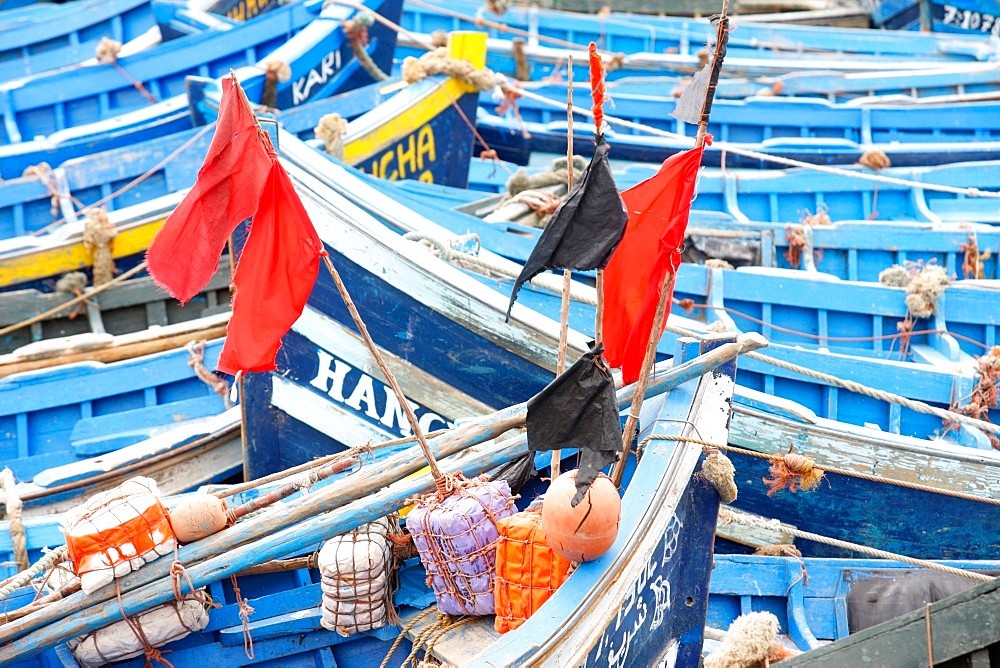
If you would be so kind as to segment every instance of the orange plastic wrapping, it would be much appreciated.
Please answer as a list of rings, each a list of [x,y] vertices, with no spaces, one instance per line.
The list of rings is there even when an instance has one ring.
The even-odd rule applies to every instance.
[[[552,551],[546,544],[541,525],[541,513],[533,510],[527,510],[501,520],[497,525],[499,533],[497,544],[496,575],[494,586],[494,594],[496,607],[495,628],[497,632],[504,633],[517,628],[547,600],[568,577],[572,562]]]
[[[116,577],[120,577],[173,549],[174,538],[166,509],[158,499],[154,482],[143,478],[133,478],[117,488],[101,493],[68,514],[65,532],[68,551],[76,573],[83,578],[84,590],[89,592]]]

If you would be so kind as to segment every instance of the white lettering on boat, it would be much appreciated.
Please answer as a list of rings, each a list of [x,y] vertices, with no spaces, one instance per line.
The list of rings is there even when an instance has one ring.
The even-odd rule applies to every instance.
[[[356,369],[322,349],[317,349],[318,367],[316,376],[308,384],[328,395],[332,399],[381,424],[403,437],[411,436],[412,431],[399,402],[391,388],[370,376]],[[426,410],[416,402],[408,401],[410,406],[418,416],[418,425],[425,433],[453,425],[436,413]],[[382,401],[376,388],[376,382],[381,389]],[[349,395],[345,397],[345,391],[349,389]]]
[[[1000,24],[997,20],[997,16],[988,13],[959,8],[948,4],[943,4],[944,14],[942,21],[945,24],[972,31],[1000,36]]]
[[[366,163],[358,166],[360,170],[386,180],[395,180],[411,178],[416,174],[419,180],[433,183],[433,176],[429,168],[436,162],[436,144],[433,130],[429,124],[424,124],[416,131],[389,147]]]
[[[325,55],[319,65],[313,68],[304,76],[295,81],[292,88],[293,104],[297,105],[307,100],[313,87],[317,85],[322,85],[329,81],[341,67],[341,57],[339,51],[334,51]]]
[[[596,647],[596,664],[605,665],[600,659],[607,652],[607,668],[623,668],[629,664],[628,657],[634,639],[643,629],[648,618],[650,624],[647,633],[661,626],[670,607],[671,586],[666,568],[676,552],[683,522],[674,515],[666,527],[662,540],[663,548],[652,552],[627,591],[619,608],[613,629],[607,629]],[[648,612],[652,607],[651,618]]]

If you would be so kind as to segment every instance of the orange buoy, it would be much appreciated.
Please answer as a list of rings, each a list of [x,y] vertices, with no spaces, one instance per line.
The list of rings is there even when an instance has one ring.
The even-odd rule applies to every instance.
[[[227,526],[226,505],[225,501],[213,495],[206,494],[192,497],[182,502],[169,511],[169,520],[175,536],[180,543],[186,544],[219,532]]]
[[[621,502],[616,486],[606,475],[600,474],[575,508],[570,503],[576,493],[576,469],[564,473],[554,480],[544,497],[541,526],[547,542],[553,551],[570,560],[580,562],[594,560],[609,550],[617,536],[621,512]]]

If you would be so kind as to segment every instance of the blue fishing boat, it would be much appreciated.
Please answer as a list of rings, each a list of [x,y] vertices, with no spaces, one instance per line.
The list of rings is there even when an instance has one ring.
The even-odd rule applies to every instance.
[[[1000,489],[983,483],[1000,464],[1000,453],[993,452],[985,432],[963,425],[956,431],[945,430],[940,417],[903,408],[898,397],[908,397],[945,410],[956,397],[970,396],[977,382],[968,366],[963,374],[954,365],[938,366],[885,360],[889,344],[883,340],[882,355],[857,356],[861,348],[844,348],[845,354],[809,349],[787,335],[788,345],[772,345],[768,358],[748,357],[742,365],[731,443],[771,457],[785,452],[791,442],[823,466],[863,473],[875,471],[887,481],[918,479],[930,489],[914,491],[887,484],[860,483],[871,495],[913,496],[891,502],[894,507],[922,507],[930,502],[943,510],[932,522],[953,539],[962,527],[975,527],[961,536],[961,547],[938,543],[909,525],[887,527],[866,504],[847,511],[848,502],[837,493],[767,496],[763,484],[748,509],[804,526],[830,516],[812,503],[838,506],[840,536],[904,553],[932,557],[946,549],[952,558],[982,558],[996,547],[983,542],[985,516],[979,501],[951,498],[964,492],[995,499]],[[330,431],[321,402],[310,408],[317,390],[335,399],[330,416],[354,416],[358,439],[404,435],[398,412],[371,370],[360,370],[340,355],[351,349],[351,339],[321,313],[339,310],[336,299],[317,301],[322,293],[314,290],[312,303],[284,340],[278,374],[250,376],[244,389],[249,421],[257,420],[273,433],[266,438],[285,444],[294,457],[307,457],[300,445]],[[519,273],[516,265],[503,271],[503,260],[481,250],[479,261],[474,255],[476,241],[460,235],[472,231],[485,248],[531,248],[533,232],[491,230],[446,210],[416,203],[392,185],[353,175],[344,168],[332,164],[309,168],[330,186],[392,228],[451,252],[460,266],[478,266],[489,275],[478,277],[483,284],[500,290],[493,298],[504,306],[512,280],[495,278],[497,270],[510,277]],[[411,263],[427,271],[430,258],[413,258],[411,250],[398,250],[404,261],[375,260],[378,266],[393,267],[385,277],[409,297],[395,296],[388,312],[381,301],[369,317],[393,356],[408,356],[395,366],[429,429],[455,419],[455,407],[432,403],[440,393],[427,376],[414,375],[413,362],[430,353],[397,335],[423,324],[400,308],[406,299],[432,300],[442,283],[395,277],[412,272]],[[475,408],[484,391],[506,390],[506,376],[489,370],[490,384],[472,384],[447,397]],[[558,300],[550,292],[527,289],[518,301],[553,316],[558,312]],[[586,332],[594,320],[591,306],[575,303],[570,310],[570,325]],[[310,157],[292,141],[283,142],[283,151],[306,166],[321,156]],[[940,352],[914,338],[916,359],[941,360]],[[344,247],[358,248],[355,262],[359,266],[375,257],[367,244],[352,242]],[[745,479],[758,480],[767,475],[768,462],[745,453],[741,455],[761,470]],[[822,308],[815,296],[829,292],[830,283],[818,282],[811,287],[810,308]],[[486,341],[509,341],[493,332],[491,322],[476,320]],[[837,379],[849,379],[873,390],[865,394],[836,384]],[[484,354],[467,346],[484,345],[474,338],[462,347],[478,365]],[[442,297],[449,319],[466,317],[452,312],[454,303],[468,301]],[[685,288],[689,267],[683,265],[677,283],[678,297]],[[832,380],[815,380],[795,369],[824,373]],[[536,345],[537,335],[521,334],[516,340]],[[699,329],[698,323],[681,321],[681,332]],[[267,466],[262,444],[253,460]],[[838,284],[837,301],[843,305],[846,286]],[[434,227],[430,220],[451,228],[452,234]],[[846,325],[849,320],[831,318],[827,324]],[[883,287],[885,297],[904,294]],[[735,439],[742,418],[747,430]],[[765,294],[782,296],[773,285]],[[520,382],[529,377],[524,371],[517,371]],[[442,326],[435,318],[432,326],[437,332]]]
[[[637,16],[618,13],[596,15],[511,6],[498,15],[473,0],[410,0],[404,8],[403,25],[408,31],[428,34],[438,30],[489,30],[490,36],[508,39],[521,31],[528,45],[540,44],[582,49],[592,40],[606,52],[630,54],[640,52],[697,55],[716,34],[707,21],[688,18],[648,15]],[[814,57],[848,60],[883,58],[886,62],[909,60],[986,60],[996,57],[996,47],[986,36],[905,34],[853,29],[761,24],[741,15],[738,30],[731,35],[727,51],[726,70],[730,65],[730,58],[749,57],[788,61],[792,70],[795,62]],[[581,68],[576,80],[586,80],[586,70]],[[586,58],[576,63],[585,69]]]
[[[978,0],[956,0],[945,2],[930,0],[923,2],[915,2],[911,0],[865,0],[860,4],[868,10],[874,26],[890,30],[931,31],[942,33],[970,35],[983,38],[1000,36],[1000,28],[996,25],[1000,15],[995,4]]]
[[[3,67],[0,79],[4,81],[74,65],[94,58],[99,44],[104,37],[122,44],[145,38],[147,44],[155,43],[159,36],[152,30],[156,24],[150,0],[84,0],[86,1],[58,4],[44,3],[18,10],[5,10],[0,25],[0,63]]]
[[[995,252],[1000,248],[996,224],[1000,211],[996,198],[986,196],[997,162],[981,162],[918,168],[889,168],[875,172],[858,166],[841,174],[820,173],[806,168],[783,170],[700,170],[695,209],[691,211],[685,258],[699,264],[710,258],[725,260],[736,267],[747,265],[804,269],[855,281],[877,281],[880,273],[893,265],[937,264],[954,280],[998,278]],[[483,195],[414,183],[400,184],[409,194],[440,204],[446,196],[454,209],[481,217],[492,226],[504,225],[528,233],[541,225],[539,214],[525,204],[506,204],[508,183],[520,190],[519,182],[493,163],[474,159],[470,175],[471,187],[504,195]],[[655,174],[655,167],[633,164],[615,171],[617,183],[623,190]],[[882,181],[881,177],[903,181]]]
[[[173,495],[191,491],[199,487],[240,478],[243,469],[239,407],[203,418],[166,426],[160,433],[100,455],[76,458],[71,462],[43,469],[30,480],[17,482],[12,490],[0,489],[0,503],[10,509],[15,495],[21,507],[21,517],[28,518],[51,518],[83,502],[96,493],[116,487],[129,478],[139,475],[155,480],[162,494]],[[51,545],[51,540],[40,544]]]
[[[88,75],[101,79],[85,87],[75,75],[57,73],[7,84],[12,100],[4,114],[3,143],[20,142],[0,148],[0,177],[17,178],[29,167],[44,161],[53,164],[101,150],[119,147],[193,127],[184,86],[186,75],[219,76],[238,66],[252,65],[239,73],[249,96],[260,101],[268,75],[255,65],[265,60],[287,64],[292,69],[289,79],[279,81],[269,106],[288,107],[372,82],[355,57],[351,42],[342,29],[342,22],[354,16],[354,10],[334,5],[320,10],[319,3],[292,3],[224,32],[173,40],[136,57],[151,71],[135,69],[130,75],[146,82],[147,92],[159,100],[153,103],[114,69],[87,68]],[[367,49],[376,66],[386,69],[391,61],[395,34],[375,25]],[[77,91],[75,105],[67,104],[63,90]],[[371,5],[393,15],[392,5]],[[214,54],[210,63],[203,63],[206,53]],[[31,109],[39,118],[28,123]],[[115,103],[107,101],[114,90]],[[39,135],[48,137],[24,142]],[[132,67],[123,58],[122,67]]]
[[[224,262],[203,290],[183,306],[167,295],[147,277],[126,277],[117,284],[90,286],[87,277],[80,272],[59,277],[48,292],[33,287],[10,291],[0,295],[3,310],[0,325],[4,332],[0,339],[0,354],[17,352],[20,357],[52,352],[66,344],[65,337],[88,334],[86,345],[96,346],[105,344],[108,337],[144,331],[151,327],[169,327],[227,312],[229,308],[231,273],[228,263]],[[204,338],[216,338],[224,333],[224,321],[203,325],[195,330],[206,330]]]
[[[939,65],[927,70],[882,71],[877,73],[861,72],[797,72],[749,79],[732,77],[720,79],[716,91],[716,99],[739,99],[756,96],[803,97],[826,99],[831,102],[848,102],[855,104],[886,102],[945,101],[950,97],[956,100],[990,99],[996,96],[1000,80],[1000,69],[994,61],[979,63]],[[627,77],[608,82],[607,87],[612,97],[621,93],[652,95],[678,94],[691,78],[685,76],[664,74],[659,76]],[[520,82],[521,87],[529,89],[544,82]]]
[[[954,574],[920,569],[906,563],[872,559],[832,559],[716,554],[711,582],[707,624],[710,628],[724,630],[742,614],[750,612],[768,612],[775,615],[779,623],[781,640],[800,651],[806,652],[915,610],[976,586],[977,581]],[[935,564],[987,575],[996,575],[1000,561],[974,561],[970,562],[939,562]]]
[[[4,396],[2,412],[4,461],[18,480],[29,481],[43,470],[106,453],[138,442],[163,431],[167,427],[221,413],[225,408],[225,400],[208,381],[198,377],[197,370],[202,366],[212,369],[223,344],[217,340],[205,344],[202,351],[181,349],[114,363],[85,362],[14,374],[0,380],[0,391]]]
[[[628,481],[623,501],[622,531],[608,553],[599,559],[581,564],[543,607],[518,628],[500,636],[489,617],[469,620],[468,629],[434,642],[434,656],[460,665],[600,665],[612,656],[646,663],[662,656],[687,664],[698,660],[705,617],[713,529],[719,496],[712,484],[693,473],[702,450],[693,444],[659,439],[644,454]],[[389,655],[398,635],[403,653],[419,648],[419,624],[379,628],[347,637],[321,628],[319,575],[303,560],[321,541],[406,506],[408,497],[429,487],[429,476],[413,477],[422,464],[412,448],[365,465],[365,476],[336,477],[306,494],[241,521],[221,533],[181,547],[176,554],[193,586],[207,586],[220,607],[211,611],[204,631],[165,648],[175,666],[203,663],[207,655],[223,665],[242,661],[252,652],[235,632],[243,596],[261,612],[252,615],[253,661],[268,658],[286,665],[323,665],[332,660],[373,667]],[[649,387],[651,396],[664,396],[643,425],[652,436],[683,435],[694,430],[724,439],[728,396],[731,391],[733,358],[744,344],[729,344],[698,357],[696,341],[689,362],[664,371]],[[64,641],[120,619],[118,610],[90,608],[113,593],[106,587],[86,596],[80,592],[2,626],[4,640],[19,639],[0,648],[0,659],[41,665],[65,655]],[[166,558],[148,564],[116,586],[124,614],[134,615],[173,596]],[[499,438],[525,415],[523,404],[482,418],[432,439],[437,456],[446,457],[490,436]],[[446,471],[462,471],[470,478],[529,452],[523,434],[499,439],[492,448],[441,460]],[[410,559],[404,566],[395,600],[405,621],[429,609],[434,600],[419,563]],[[31,556],[51,534],[39,525],[31,535]],[[222,583],[231,573],[239,577],[239,592]],[[268,489],[248,489],[242,498],[255,499]],[[619,391],[620,406],[630,403],[629,388]],[[253,575],[257,564],[264,564],[263,575]],[[240,495],[230,495],[230,504],[239,503]],[[399,665],[399,654],[388,665]]]
[[[3,322],[8,327],[55,306],[69,298],[51,293],[66,272],[89,271],[96,255],[84,242],[93,217],[76,209],[103,203],[116,235],[110,254],[120,271],[132,270],[186,187],[191,186],[211,139],[205,129],[194,129],[139,144],[69,161],[52,171],[0,184],[0,218],[23,235],[0,242],[0,291],[11,291]],[[350,120],[340,142],[346,158],[388,178],[414,176],[447,184],[464,185],[467,180],[472,125],[450,126],[475,108],[476,96],[462,81],[432,78],[403,87],[395,83],[373,85],[306,106],[296,119],[299,123],[308,111],[312,129],[330,112]],[[53,311],[33,329],[11,334],[4,343],[7,350],[47,337],[88,331],[120,334],[151,324],[164,325],[217,310],[228,303],[229,267],[224,266],[200,302],[180,309],[146,279],[130,279],[127,286],[115,287],[98,299],[91,299],[88,312],[97,318],[97,327],[87,319],[66,319],[71,310]],[[472,58],[483,49],[456,38],[456,52]],[[214,115],[211,90],[202,83],[198,104]],[[50,207],[52,190],[59,191],[60,207],[55,214]],[[54,226],[52,233],[35,236],[22,234]],[[134,319],[145,308],[153,319]],[[369,112],[377,101],[392,100]],[[109,326],[100,327],[102,314]]]
[[[993,102],[907,106],[881,105],[854,107],[810,99],[753,98],[745,100],[717,100],[713,105],[709,131],[716,141],[704,156],[705,165],[720,166],[734,167],[773,168],[784,166],[767,160],[765,154],[810,163],[844,165],[858,163],[866,153],[879,152],[887,157],[891,165],[902,167],[996,159],[998,155],[998,132],[989,119],[1000,117]],[[517,117],[511,111],[502,116],[481,107],[477,119],[477,130],[502,159],[526,165],[534,152],[560,154],[566,153],[565,85],[558,100],[553,86],[552,104],[531,97],[519,100]],[[676,119],[663,120],[676,104],[674,98],[623,96],[616,97],[615,117],[640,126],[617,125],[611,118],[612,129],[606,133],[617,159],[659,162],[666,156],[689,147],[695,126]],[[588,153],[589,131],[574,133],[574,152]]]

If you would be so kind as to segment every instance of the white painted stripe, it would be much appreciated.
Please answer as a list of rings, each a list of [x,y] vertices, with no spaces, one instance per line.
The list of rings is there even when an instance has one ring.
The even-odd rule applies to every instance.
[[[280,376],[272,374],[272,405],[281,410],[293,418],[321,432],[332,436],[348,447],[360,446],[370,441],[378,442],[394,439],[398,436],[360,419],[348,408],[326,400],[320,396]]]

